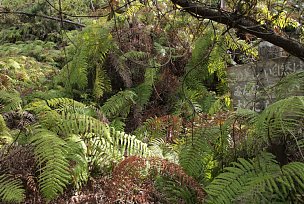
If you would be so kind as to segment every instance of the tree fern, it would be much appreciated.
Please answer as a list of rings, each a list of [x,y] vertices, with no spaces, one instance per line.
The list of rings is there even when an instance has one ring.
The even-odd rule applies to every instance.
[[[209,60],[201,56],[205,56],[208,52],[208,48],[209,50],[212,46],[212,39],[213,31],[209,28],[204,35],[196,40],[194,48],[192,52],[191,60],[190,60],[186,66],[186,70],[187,72],[185,76],[185,80],[187,87],[191,87],[196,88],[200,86],[196,86],[194,87],[192,86],[203,82],[204,79],[208,78],[208,63],[203,63],[204,61],[206,62]]]
[[[224,39],[223,37],[219,37],[219,41],[211,52],[208,61],[208,70],[209,74],[211,74],[216,73],[217,77],[221,80],[221,82],[225,83],[226,79],[226,65],[227,53],[225,47]]]
[[[67,149],[66,142],[58,137],[57,135],[50,131],[42,129],[38,129],[35,133],[30,140],[34,147],[34,153],[37,160],[37,164],[39,168],[39,174],[38,178],[40,189],[43,195],[47,200],[51,200],[63,192],[66,186],[70,181],[69,163],[67,159]]]
[[[25,196],[25,191],[23,187],[22,182],[20,179],[12,179],[12,176],[10,176],[6,174],[0,174],[0,201],[5,202],[9,202],[20,203],[24,200]]]
[[[204,64],[202,64],[202,56],[204,56],[208,50],[208,49],[212,44],[212,40],[213,30],[211,29],[206,29],[206,33],[204,33],[204,35],[196,40],[194,48],[192,52],[192,56],[188,66],[190,66],[189,68],[197,66],[197,67],[200,71],[204,71],[204,72],[200,74],[206,74],[208,70],[202,70],[206,68]]]

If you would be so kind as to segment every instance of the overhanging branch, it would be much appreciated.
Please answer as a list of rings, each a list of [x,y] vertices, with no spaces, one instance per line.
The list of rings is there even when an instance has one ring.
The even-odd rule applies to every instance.
[[[13,11],[0,11],[0,14],[10,14],[21,15],[25,15],[31,17],[35,17],[35,16],[47,19],[56,21],[61,22],[61,21],[65,23],[71,24],[81,27],[85,27],[85,25],[65,19],[61,19],[56,17],[44,15],[42,14],[34,14],[25,12]]]
[[[235,13],[213,9],[207,7],[201,4],[192,2],[188,0],[171,0],[174,4],[178,5],[183,8],[187,12],[200,18],[212,20],[219,23],[224,24],[232,28],[236,28],[247,32],[255,36],[271,43],[282,48],[287,52],[303,60],[304,60],[304,45],[297,41],[292,39],[281,36],[274,32],[273,30],[262,25],[260,23],[253,19],[245,16],[241,16]]]

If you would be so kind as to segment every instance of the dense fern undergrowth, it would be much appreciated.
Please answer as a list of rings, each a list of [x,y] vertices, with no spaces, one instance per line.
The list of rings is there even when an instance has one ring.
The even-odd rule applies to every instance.
[[[110,10],[108,17],[83,20],[84,28],[37,17],[2,14],[0,23],[0,203],[161,203],[165,204],[226,203],[304,203],[304,197],[304,128],[304,71],[288,75],[273,87],[276,101],[259,113],[245,109],[233,110],[227,83],[227,66],[236,63],[228,51],[239,50],[245,63],[257,59],[257,49],[236,35],[228,34],[221,25],[214,25],[209,22],[199,22],[182,14],[167,14],[169,19],[160,18],[160,13],[151,12],[160,8],[168,9],[165,2],[148,7],[143,3],[135,2],[116,12],[104,6],[103,1],[91,1],[92,6],[76,1],[74,8],[70,0],[60,5],[68,17],[77,14],[102,15]],[[58,2],[51,6],[46,2],[16,1],[4,1],[0,6],[0,11],[17,8],[25,12],[37,14],[57,15]]]

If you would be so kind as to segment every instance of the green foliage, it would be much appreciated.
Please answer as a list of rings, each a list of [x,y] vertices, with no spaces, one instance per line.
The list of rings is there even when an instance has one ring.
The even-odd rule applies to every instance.
[[[220,36],[216,45],[212,50],[209,57],[208,62],[208,73],[211,74],[215,73],[219,79],[223,82],[227,81],[226,80],[226,62],[225,62],[228,56],[227,55],[227,49],[225,46],[224,38]]]
[[[131,50],[125,53],[121,56],[121,60],[125,61],[129,59],[137,61],[140,61],[149,59],[149,53],[144,52],[140,51]]]
[[[39,177],[38,177],[40,189],[44,197],[49,201],[53,199],[61,193],[63,193],[66,186],[70,180],[70,174],[68,169],[69,167],[69,163],[67,159],[67,149],[66,142],[58,137],[57,135],[50,131],[42,129],[37,129],[33,136],[31,137],[30,141],[34,147],[34,153],[37,161],[37,165],[39,168]]]
[[[279,82],[278,82],[274,88],[274,91],[276,96],[276,100],[278,100],[286,98],[290,96],[300,96],[304,94],[304,85],[303,87],[304,81],[304,71],[299,71],[301,72],[292,73],[286,76]]]
[[[122,158],[126,149],[129,154],[138,154],[143,155],[150,154],[146,144],[136,139],[135,136],[129,135],[122,132],[116,131],[105,123],[91,116],[96,116],[91,108],[79,102],[77,102],[71,99],[63,98],[60,99],[51,99],[51,100],[36,102],[28,105],[27,109],[33,111],[40,112],[40,120],[42,125],[46,128],[62,136],[67,137],[72,134],[77,135],[83,140],[89,149],[87,151],[91,151],[91,155],[94,151],[97,155],[108,154],[115,158]]]
[[[86,27],[83,31],[73,38],[76,41],[68,47],[68,58],[69,63],[65,65],[65,66],[61,71],[57,81],[64,84],[64,86],[68,91],[72,93],[76,93],[80,91],[89,90],[91,94],[96,98],[94,99],[100,99],[104,93],[111,91],[111,84],[109,79],[103,66],[107,54],[113,46],[112,36],[110,35],[111,24],[99,23],[97,24]]]
[[[150,99],[153,89],[153,87],[157,72],[157,69],[153,68],[146,68],[145,73],[145,81],[141,84],[134,88],[134,90],[137,95],[136,103],[142,107],[148,103]]]
[[[238,54],[239,56],[244,55],[249,59],[243,58],[243,63],[250,62],[249,58],[250,59],[255,59],[258,57],[258,53],[257,46],[254,46],[250,44],[245,41],[227,34],[226,36],[225,34],[225,43],[228,49],[229,47],[233,52],[240,53]],[[236,62],[232,62],[232,64],[234,63]]]
[[[263,153],[254,159],[248,160],[242,158],[238,158],[238,162],[233,162],[231,167],[226,167],[225,172],[218,175],[206,189],[210,198],[207,200],[211,203],[227,203],[240,202],[257,203],[261,202],[265,203],[284,202],[291,202],[297,199],[297,193],[301,194],[303,191],[304,174],[303,173],[304,164],[300,162],[292,162],[282,167],[280,167],[272,154],[268,153]]]
[[[109,98],[104,104],[101,108],[101,112],[107,117],[112,118],[119,116],[121,116],[126,117],[130,111],[131,105],[135,104],[135,100],[137,97],[136,93],[134,91],[128,90],[124,90],[126,91],[121,91]]]
[[[304,111],[303,86],[303,72],[296,73],[282,79],[274,88],[277,101],[259,114],[246,110],[240,110],[228,116],[221,112],[218,118],[212,114],[229,109],[230,101],[226,84],[226,62],[234,64],[231,53],[241,53],[241,63],[258,59],[256,45],[250,39],[242,40],[229,28],[225,31],[222,26],[205,21],[198,21],[185,15],[172,12],[168,2],[164,1],[125,4],[125,8],[119,8],[124,2],[97,0],[89,1],[67,0],[61,2],[63,18],[77,22],[74,14],[101,15],[109,13],[108,19],[102,17],[98,19],[80,18],[86,27],[81,30],[70,24],[51,21],[38,17],[7,15],[1,14],[0,25],[0,90],[0,122],[0,147],[2,151],[14,141],[15,146],[27,145],[33,148],[37,172],[39,189],[46,200],[50,201],[61,194],[69,184],[78,190],[94,177],[109,173],[118,162],[127,157],[121,164],[131,163],[139,166],[134,181],[140,183],[140,190],[128,187],[128,169],[109,188],[123,189],[144,195],[147,190],[157,190],[164,203],[201,203],[206,195],[201,186],[206,186],[209,196],[208,201],[212,203],[273,203],[280,202],[303,203],[303,162],[303,125]],[[275,27],[277,32],[287,26],[294,28],[299,25],[293,15],[288,15],[279,5],[289,6],[288,1],[280,1],[270,10],[263,0],[255,5],[248,1],[227,1],[228,11],[254,16],[259,13],[257,18],[264,25]],[[46,2],[11,0],[2,0],[0,9],[47,15],[58,18],[59,2],[51,1],[52,7]],[[22,202],[26,191],[21,187],[29,182],[17,175],[0,174],[0,202]],[[287,158],[285,164],[269,153],[258,154],[266,150],[272,151],[276,144],[284,144],[285,149],[281,152]],[[15,112],[16,117],[8,118],[8,112],[23,109],[36,116],[36,124],[27,124],[21,111]],[[130,155],[163,157],[175,163],[153,158],[149,161]],[[135,134],[149,145],[123,130],[133,130],[139,124]],[[219,1],[198,1],[214,7]],[[146,183],[141,183],[143,179],[151,179]],[[235,9],[238,3],[242,11]],[[87,106],[84,101],[92,103]],[[270,0],[270,5],[276,1]]]
[[[73,165],[69,167],[69,171],[71,172],[71,180],[74,187],[75,185],[78,190],[83,184],[84,184],[88,181],[90,174],[88,161],[86,153],[86,145],[79,135],[70,135],[66,140],[67,153],[67,157],[66,157],[69,161],[73,161]]]
[[[205,34],[200,37],[196,40],[194,48],[192,52],[191,60],[187,63],[186,70],[188,71],[186,76],[187,78],[185,79],[188,87],[194,88],[198,88],[203,82],[207,77],[208,79],[208,64],[206,63],[209,59],[205,56],[208,55],[208,51],[211,51],[213,41],[212,40],[213,31],[210,29],[208,29]]]
[[[179,100],[177,101],[175,105],[174,110],[176,114],[182,113],[186,116],[188,116],[194,114],[194,112],[198,113],[203,112],[208,112],[208,111],[212,105],[214,103],[215,99],[214,95],[210,94],[203,85],[202,87],[198,88],[201,90],[196,90],[191,88],[185,87],[183,88],[185,89],[180,90],[179,96]]]
[[[24,200],[25,196],[25,191],[22,186],[22,181],[19,179],[12,179],[10,175],[3,174],[1,175],[0,173],[0,201],[7,202],[20,203]]]
[[[219,129],[213,128],[215,129],[210,129],[202,130],[201,129],[202,133],[196,133],[194,137],[188,139],[188,141],[181,145],[179,152],[179,163],[188,175],[192,176],[196,180],[203,183],[208,181],[211,177],[211,170],[216,166],[216,162],[214,158],[214,154],[210,145],[209,141],[213,140],[219,137],[220,133]]]
[[[151,153],[146,144],[140,141],[133,136],[117,131],[105,123],[101,121],[102,117],[99,110],[68,98],[55,98],[48,100],[38,100],[27,105],[25,109],[36,114],[39,122],[38,127],[34,126],[29,128],[30,132],[27,137],[28,142],[32,144],[34,148],[34,154],[37,161],[38,174],[38,179],[40,190],[46,200],[50,201],[62,193],[70,182],[78,189],[87,182],[90,177],[96,173],[104,172],[115,163],[121,160],[126,155],[137,155],[146,156]]]
[[[44,18],[26,15],[6,14],[2,14],[3,17],[0,22],[1,26],[0,36],[1,42],[14,43],[20,41],[42,40],[60,42],[60,33],[59,35],[60,25],[55,21],[50,21]],[[5,1],[0,4],[5,6],[6,10],[11,11],[17,11],[32,14],[52,15],[49,8],[47,2],[38,2],[26,1],[28,2],[20,1]]]
[[[22,100],[21,100],[19,92],[16,91],[8,92],[4,90],[0,90],[0,113],[2,113],[11,111],[21,109],[21,106]]]
[[[9,144],[13,142],[13,139],[10,133],[8,128],[7,127],[4,119],[2,115],[0,113],[0,150],[4,145]]]
[[[277,139],[285,137],[292,139],[296,139],[299,135],[299,131],[302,129],[303,125],[301,121],[304,117],[304,96],[293,96],[280,100],[274,103],[264,110],[261,115],[259,115],[255,124],[256,128],[256,134],[263,140],[268,142],[269,138]]]
[[[0,89],[9,90],[14,90],[12,89],[18,90],[21,95],[29,95],[36,90],[43,91],[48,88],[45,83],[50,83],[49,79],[57,72],[57,68],[44,62],[39,62],[34,58],[17,55],[15,56],[9,56],[11,57],[6,56],[0,57]]]
[[[197,198],[193,189],[186,187],[188,186],[183,186],[183,184],[178,182],[179,181],[174,180],[169,177],[162,176],[158,176],[156,180],[156,188],[160,191],[168,204],[171,203],[180,203],[182,200],[182,203],[189,204],[196,204],[200,203],[197,199]]]
[[[20,56],[32,57],[36,59],[37,61],[42,62],[48,62],[48,64],[53,65],[57,65],[57,62],[61,61],[62,59],[61,51],[55,48],[56,44],[52,42],[45,42],[40,40],[36,40],[34,41],[30,41],[24,42],[20,41],[13,44],[14,43],[5,43],[0,46],[0,57]]]
[[[125,125],[126,125],[122,120],[124,119],[122,118],[117,117],[111,121],[110,126],[111,127],[112,127],[116,130],[120,131],[124,131]]]

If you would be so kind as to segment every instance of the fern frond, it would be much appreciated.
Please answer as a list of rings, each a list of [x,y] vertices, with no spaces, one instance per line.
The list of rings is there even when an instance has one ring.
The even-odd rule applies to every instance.
[[[1,174],[3,175],[0,175],[0,201],[7,202],[21,203],[24,200],[25,196],[25,189],[23,188],[22,181],[19,179],[12,179],[11,176],[5,174]]]
[[[211,47],[212,43],[213,30],[212,29],[208,29],[204,35],[196,40],[194,48],[192,52],[192,56],[191,59],[186,66],[186,70],[188,71],[186,81],[188,87],[190,87],[193,82],[198,81],[194,83],[200,83],[205,79],[208,77],[208,63],[204,63],[203,62],[209,60],[201,56],[207,55],[206,54]]]
[[[136,103],[140,105],[142,107],[148,103],[150,99],[153,89],[154,79],[155,81],[156,75],[158,70],[154,68],[147,68],[145,72],[145,82],[137,86],[134,90],[137,95],[137,98]]]
[[[11,136],[9,132],[9,130],[6,125],[5,121],[2,115],[0,113],[0,149],[1,149],[3,145],[10,144],[12,141],[13,143],[13,138]]]
[[[112,91],[111,90],[111,82],[104,69],[100,65],[96,65],[95,72],[95,78],[93,88],[93,94],[96,99],[98,99],[102,97],[104,93]]]
[[[85,155],[90,166],[95,164],[102,165],[112,163],[109,161],[117,161],[123,158],[124,155],[144,155],[146,156],[150,154],[147,144],[135,138],[136,136],[117,131],[100,120],[93,117],[85,111],[85,112],[80,111],[89,108],[88,110],[93,110],[93,108],[85,106],[84,104],[73,102],[72,99],[56,99],[44,101],[40,104],[44,107],[46,106],[49,108],[39,108],[39,103],[37,106],[42,112],[36,114],[40,115],[40,123],[46,128],[69,140],[71,135],[76,135],[79,139],[83,141]],[[84,168],[84,163],[79,161],[74,161],[77,163]],[[73,179],[77,182],[77,180],[74,175]],[[76,158],[84,157],[80,155]],[[86,179],[84,177],[79,180]],[[66,108],[71,106],[73,108]],[[35,102],[36,105],[39,102]],[[74,151],[73,149],[68,151]],[[125,94],[129,92],[124,92]]]
[[[210,144],[217,140],[222,139],[226,136],[228,138],[224,131],[225,127],[219,127],[215,126],[208,128],[200,128],[191,132],[191,138],[184,139],[180,141],[179,158],[179,163],[186,173],[191,176],[201,183],[209,183],[212,176],[212,172],[214,168],[218,165],[214,151],[220,151],[216,149],[225,148],[226,145],[224,141],[221,145],[215,146]]]
[[[277,137],[287,136],[293,135],[292,139],[297,136],[299,131],[302,127],[303,124],[301,120],[304,118],[304,96],[293,96],[288,98],[280,100],[272,104],[263,111],[261,115],[257,118],[256,125],[257,134],[262,135],[264,140],[268,141],[268,135],[274,138]]]
[[[15,91],[8,92],[4,90],[0,90],[0,113],[2,113],[11,111],[16,110],[21,108],[21,105],[22,101],[19,92]]]
[[[76,187],[78,189],[85,183],[86,183],[89,177],[89,171],[88,160],[86,154],[86,150],[87,150],[86,146],[84,142],[79,135],[78,135],[72,134],[74,135],[69,136],[66,141],[68,150],[67,158],[69,161],[73,161],[72,164],[74,165],[70,166],[71,176],[72,182]]]
[[[132,106],[135,102],[135,99],[137,96],[133,91],[129,90],[124,90],[126,91],[121,91],[116,94],[107,100],[101,108],[102,113],[107,117],[111,118],[112,117],[120,115],[126,117],[130,110],[131,104]]]
[[[102,24],[104,25],[95,25],[88,26],[75,38],[77,49],[72,45],[68,47],[70,58],[69,62],[61,71],[56,81],[63,83],[67,90],[71,92],[79,90],[82,91],[88,88],[97,100],[102,96],[104,92],[110,90],[110,83],[105,71],[103,67],[107,54],[113,46],[112,37],[110,33],[111,24]],[[100,26],[104,27],[100,30]]]
[[[125,125],[126,125],[121,118],[118,117],[116,118],[115,119],[111,121],[110,126],[119,131],[124,131]]]
[[[225,172],[217,176],[207,188],[207,191],[209,195],[209,202],[214,203],[231,203],[235,201],[243,202],[256,203],[263,200],[267,203],[278,202],[284,202],[291,201],[288,199],[294,199],[296,193],[303,193],[303,188],[304,176],[303,171],[304,163],[296,162],[289,163],[281,168],[271,153],[264,153],[251,160],[246,160],[239,157],[238,162],[232,162],[233,166],[227,167],[225,168]]]
[[[288,164],[283,166],[282,169],[283,175],[282,177],[278,179],[284,185],[286,185],[287,189],[291,189],[295,191],[298,191],[298,193],[302,194],[304,190],[304,173],[303,171],[304,167],[304,163],[302,162],[292,162]]]
[[[166,202],[171,203],[180,203],[182,199],[182,203],[189,204],[193,204],[200,203],[197,199],[195,193],[192,189],[188,188],[185,186],[183,186],[179,183],[178,182],[171,179],[163,176],[164,177],[158,177],[156,180],[156,188],[162,193],[165,198]]]
[[[135,60],[139,61],[148,59],[149,58],[149,54],[145,52],[133,50],[129,51],[125,53],[121,56],[122,60],[129,60],[127,59]]]
[[[132,85],[132,74],[130,69],[126,64],[126,59],[122,57],[118,56],[118,54],[114,53],[110,53],[109,57],[111,61],[111,63],[122,79],[124,83],[124,85],[128,88],[130,88]]]
[[[224,42],[222,37],[220,37],[219,41],[213,49],[210,54],[210,56],[208,60],[208,73],[211,74],[216,73],[219,79],[224,80],[226,76],[226,66],[225,59],[227,59],[227,53],[226,51]]]
[[[30,140],[34,147],[34,153],[37,160],[37,164],[39,168],[39,174],[38,178],[40,189],[43,195],[46,199],[50,201],[64,191],[65,188],[71,179],[69,168],[69,163],[67,159],[67,149],[66,142],[58,137],[57,135],[50,131],[42,129],[38,129],[35,133],[30,139]]]
[[[235,117],[236,119],[246,121],[251,124],[255,124],[254,123],[256,120],[258,116],[257,112],[254,111],[249,109],[244,109],[238,108],[235,114]]]
[[[75,108],[84,108],[87,106],[82,103],[81,103],[69,98],[52,98],[54,99],[50,99],[46,101],[48,106],[52,108],[56,108],[54,109],[72,106]]]
[[[293,73],[289,74],[285,77],[279,82],[275,85],[275,91],[274,89],[276,96],[276,100],[282,99],[286,98],[290,96],[297,96],[304,95],[304,71],[299,71],[301,72]]]
[[[58,81],[63,83],[66,89],[71,91],[73,87],[82,90],[87,87],[88,83],[88,76],[87,78],[88,72],[88,57],[86,56],[87,52],[86,50],[80,50],[73,56],[72,61],[63,68],[60,73],[57,79]]]
[[[233,50],[234,51],[239,50],[237,49],[241,50],[241,52],[246,54],[248,56],[252,56],[253,58],[257,58],[258,56],[258,51],[256,46],[252,46],[251,44],[246,43],[246,41],[245,40],[235,39],[230,35],[225,35],[225,40],[227,47]]]

